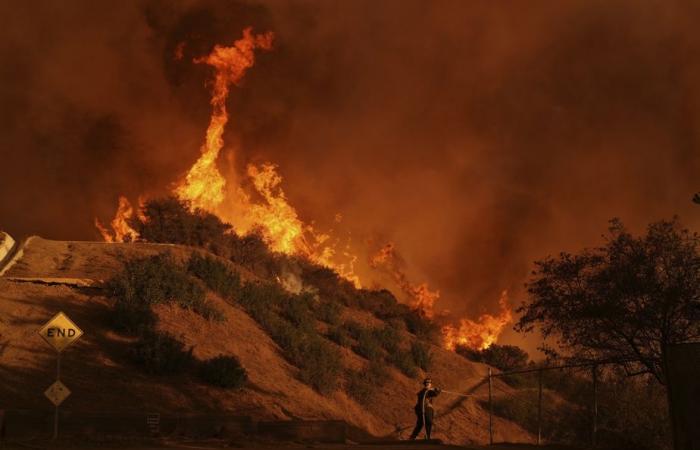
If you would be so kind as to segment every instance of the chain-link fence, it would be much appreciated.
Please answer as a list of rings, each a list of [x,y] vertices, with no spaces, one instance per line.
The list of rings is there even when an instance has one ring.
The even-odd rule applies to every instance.
[[[532,444],[563,444],[638,449],[669,449],[672,444],[665,388],[654,379],[646,377],[629,377],[618,366],[611,364],[587,364],[551,367],[543,367],[500,373],[490,373],[486,384],[475,397],[489,414],[488,431],[490,443],[507,441],[507,434],[497,428],[505,424],[501,419],[516,423],[531,435]]]

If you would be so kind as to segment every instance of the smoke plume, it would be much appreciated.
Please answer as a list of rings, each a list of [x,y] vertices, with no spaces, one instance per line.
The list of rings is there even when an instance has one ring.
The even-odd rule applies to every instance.
[[[441,294],[436,307],[472,317],[497,312],[500,293],[508,289],[511,299],[522,298],[522,285],[533,260],[555,252],[597,244],[609,218],[618,216],[636,230],[651,221],[678,213],[685,224],[698,229],[700,212],[690,201],[700,186],[700,155],[697,149],[700,114],[699,6],[690,2],[577,0],[568,2],[354,1],[241,2],[189,1],[114,2],[111,6],[78,0],[70,2],[5,2],[0,9],[0,226],[16,236],[35,234],[58,239],[100,239],[92,218],[111,219],[120,194],[132,198],[169,192],[197,158],[209,120],[208,67],[192,62],[210,53],[216,44],[230,45],[246,27],[275,33],[274,50],[257,55],[256,65],[231,93],[220,171],[228,176],[244,173],[246,165],[274,162],[284,178],[284,192],[305,221],[351,242],[360,275],[399,290],[394,277],[371,270],[370,255],[390,241],[400,250],[407,279],[423,281]]]

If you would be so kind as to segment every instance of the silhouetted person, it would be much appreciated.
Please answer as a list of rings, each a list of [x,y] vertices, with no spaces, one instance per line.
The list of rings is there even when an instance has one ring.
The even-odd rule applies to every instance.
[[[417,417],[416,425],[411,435],[410,439],[414,440],[417,437],[424,425],[426,430],[426,439],[430,439],[432,428],[434,412],[432,401],[440,392],[440,388],[432,388],[432,381],[430,378],[426,378],[423,383],[425,387],[417,393],[417,402],[414,409]]]

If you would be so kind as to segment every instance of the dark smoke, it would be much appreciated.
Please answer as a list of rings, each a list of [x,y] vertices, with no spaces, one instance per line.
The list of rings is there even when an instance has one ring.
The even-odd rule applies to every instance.
[[[190,63],[217,43],[232,43],[246,25],[277,32],[276,50],[262,56],[229,101],[232,115],[226,138],[228,150],[236,149],[236,166],[265,161],[278,162],[288,196],[304,218],[351,234],[356,249],[395,241],[415,282],[426,280],[443,294],[441,307],[472,316],[494,310],[501,290],[510,289],[517,299],[532,261],[549,253],[597,244],[609,218],[618,216],[636,230],[651,221],[678,213],[687,226],[698,228],[700,211],[690,200],[699,187],[700,39],[700,8],[691,2],[649,1],[492,2],[434,1],[318,1],[312,2],[113,2],[109,8],[94,2],[5,2],[0,8],[0,155],[0,226],[17,235],[37,233],[50,238],[97,239],[92,217],[111,218],[118,194],[163,193],[195,161],[209,115],[206,67]],[[344,216],[342,225],[332,224],[337,211]],[[174,58],[180,45],[183,58]]]

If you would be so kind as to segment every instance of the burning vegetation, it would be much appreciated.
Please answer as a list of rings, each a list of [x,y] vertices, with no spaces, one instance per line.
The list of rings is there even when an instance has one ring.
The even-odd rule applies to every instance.
[[[208,56],[193,59],[195,64],[207,64],[215,70],[211,84],[211,100],[212,112],[200,156],[173,190],[174,197],[195,212],[199,211],[217,217],[233,235],[259,237],[269,250],[278,254],[303,258],[313,264],[332,270],[358,290],[364,285],[355,268],[358,257],[351,247],[351,241],[344,242],[340,239],[319,231],[311,224],[303,221],[288,200],[282,187],[283,180],[274,163],[249,164],[244,174],[224,176],[216,165],[224,145],[223,135],[230,117],[226,105],[231,87],[239,84],[248,70],[255,64],[255,51],[269,51],[273,48],[274,33],[253,34],[251,27],[243,30],[243,36],[228,47],[216,45]],[[435,313],[435,304],[440,297],[440,292],[430,288],[426,282],[412,282],[404,269],[405,264],[393,243],[389,242],[368,259],[369,268],[387,276],[398,286],[406,301],[421,316],[446,322],[449,312]],[[476,321],[465,318],[441,328],[445,347],[452,350],[459,345],[481,350],[496,342],[504,327],[513,320],[505,291],[499,301],[500,313],[495,316],[486,313]],[[95,225],[106,242],[129,242],[139,240],[150,240],[134,227],[134,223],[144,224],[148,219],[143,212],[146,202],[140,197],[138,208],[134,208],[126,197],[121,196],[115,217],[110,223],[111,231],[96,218]],[[182,50],[179,45],[176,58],[182,59]],[[335,222],[340,222],[343,218],[338,212]]]

